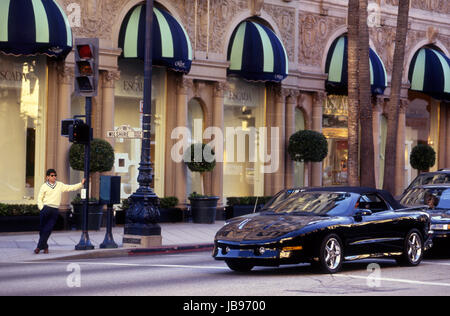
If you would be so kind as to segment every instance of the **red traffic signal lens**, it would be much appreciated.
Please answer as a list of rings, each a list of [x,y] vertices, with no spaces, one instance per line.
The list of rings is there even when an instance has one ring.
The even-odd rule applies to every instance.
[[[93,53],[91,48],[90,45],[80,45],[77,47],[78,51],[79,57],[83,59],[89,59],[93,57]]]

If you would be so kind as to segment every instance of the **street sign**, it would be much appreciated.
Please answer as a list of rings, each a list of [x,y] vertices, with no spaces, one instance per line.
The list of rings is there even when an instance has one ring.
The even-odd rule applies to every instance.
[[[119,127],[118,127],[113,131],[108,131],[107,134],[107,138],[117,138],[136,139],[142,139],[143,137],[143,133],[142,131],[133,129],[131,126],[127,125],[123,125]]]

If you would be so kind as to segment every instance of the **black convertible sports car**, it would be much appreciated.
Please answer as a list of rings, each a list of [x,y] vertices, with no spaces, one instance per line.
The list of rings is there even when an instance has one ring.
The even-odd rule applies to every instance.
[[[369,188],[342,187],[344,188],[312,188],[283,190],[267,203],[262,212],[231,219],[216,233],[213,257],[218,260],[224,260],[231,269],[237,271],[249,271],[255,266],[273,266],[309,262],[318,265],[325,273],[334,273],[340,270],[344,261],[377,257],[393,257],[405,265],[415,266],[421,262],[424,251],[431,246],[429,237],[430,221],[429,215],[420,211],[402,212],[401,206],[388,192]]]

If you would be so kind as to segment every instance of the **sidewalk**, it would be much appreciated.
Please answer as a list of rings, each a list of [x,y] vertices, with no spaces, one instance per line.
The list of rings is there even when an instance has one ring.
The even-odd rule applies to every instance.
[[[88,251],[78,251],[74,250],[75,246],[79,242],[81,235],[81,231],[71,231],[53,232],[48,243],[50,253],[44,255],[42,251],[38,256],[32,252],[36,247],[39,237],[39,232],[21,233],[0,233],[0,263],[23,262],[23,261],[77,259],[99,258],[125,256],[152,253],[159,253],[207,250],[212,249],[215,235],[218,230],[224,225],[224,221],[216,221],[216,224],[170,223],[161,223],[162,237],[162,247],[155,249],[138,249],[122,248],[123,231],[123,227],[117,227],[113,228],[113,233],[114,239],[119,248],[117,249],[99,249],[99,245],[103,242],[106,230],[104,227],[99,231],[89,231],[90,240],[96,249]]]

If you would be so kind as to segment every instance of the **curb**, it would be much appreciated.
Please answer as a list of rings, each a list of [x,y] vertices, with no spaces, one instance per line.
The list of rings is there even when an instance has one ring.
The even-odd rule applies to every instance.
[[[197,245],[183,245],[163,247],[156,248],[138,249],[128,249],[130,250],[128,254],[130,256],[148,255],[167,254],[185,253],[194,252],[203,252],[212,251],[214,248],[214,244],[199,244]]]
[[[107,249],[92,250],[84,251],[79,254],[71,254],[66,256],[62,256],[51,258],[39,260],[37,261],[73,260],[88,259],[111,258],[115,258],[133,256],[148,256],[153,255],[174,254],[181,253],[204,252],[212,251],[214,247],[214,244],[207,243],[209,244],[181,245],[167,246],[155,248],[129,248]]]

